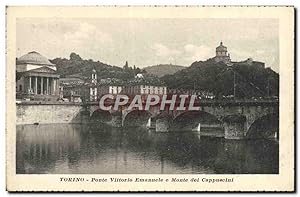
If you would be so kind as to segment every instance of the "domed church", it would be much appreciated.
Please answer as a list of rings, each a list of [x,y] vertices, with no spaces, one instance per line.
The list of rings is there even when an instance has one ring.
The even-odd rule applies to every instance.
[[[59,85],[58,81],[59,77],[56,70],[56,65],[52,64],[48,59],[37,52],[33,51],[16,59],[16,87],[17,99],[43,100],[48,101],[56,101],[59,97]]]
[[[219,46],[217,47],[216,48],[216,57],[215,55],[214,60],[217,62],[221,62],[221,61],[227,64],[231,62],[230,56],[229,52],[227,55],[227,47],[223,45],[223,42],[221,41]]]

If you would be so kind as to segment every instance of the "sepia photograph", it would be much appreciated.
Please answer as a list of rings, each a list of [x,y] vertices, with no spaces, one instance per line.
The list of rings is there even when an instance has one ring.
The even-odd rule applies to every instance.
[[[283,109],[288,100],[293,98],[293,84],[286,80],[293,80],[293,7],[270,8],[216,7],[207,8],[195,7],[188,8],[162,7],[93,7],[89,8],[73,7],[44,8],[45,14],[30,15],[34,7],[7,7],[8,31],[8,75],[7,98],[11,97],[13,122],[8,119],[7,140],[14,141],[9,145],[7,166],[15,178],[36,176],[40,177],[57,176],[56,182],[60,187],[53,186],[55,192],[65,184],[98,184],[94,191],[103,191],[99,182],[131,184],[152,182],[158,184],[186,183],[221,184],[238,184],[235,175],[245,177],[266,176],[272,184],[272,177],[287,175],[281,167],[288,167],[288,182],[281,191],[289,191],[293,186],[293,131],[293,106]],[[283,37],[281,15],[275,16],[276,9],[287,19],[290,29],[285,29],[288,37]],[[199,191],[201,186],[194,185],[177,190],[190,191]],[[103,15],[83,16],[88,12],[104,11]],[[182,9],[186,15],[175,17],[176,9]],[[134,191],[151,190],[145,187],[127,188]],[[259,190],[265,186],[261,185],[254,188],[245,187],[246,191]],[[229,17],[230,9],[241,17]],[[265,11],[266,16],[254,15],[261,11]],[[81,9],[78,15],[67,15]],[[205,190],[216,191],[225,189],[210,188]],[[255,16],[242,17],[249,12]],[[190,17],[189,12],[194,13],[198,17]],[[83,190],[78,187],[66,191]],[[110,9],[116,12],[105,15]],[[166,191],[178,191],[167,187]],[[25,186],[32,191],[35,187]],[[271,185],[267,191],[274,191]],[[288,160],[283,161],[283,153]],[[274,180],[274,190],[278,183]],[[13,188],[23,188],[21,184]],[[234,191],[243,189],[236,189],[227,188]],[[121,18],[122,12],[127,14]],[[114,187],[113,191],[121,189]]]

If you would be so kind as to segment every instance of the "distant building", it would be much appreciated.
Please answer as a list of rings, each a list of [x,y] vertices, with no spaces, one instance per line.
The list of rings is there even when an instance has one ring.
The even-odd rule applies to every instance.
[[[119,94],[123,91],[123,86],[119,85],[113,85],[114,83],[109,80],[106,80],[102,79],[98,81],[98,78],[97,73],[95,69],[93,69],[90,74],[90,77],[85,77],[80,74],[81,73],[70,75],[68,75],[63,78],[60,79],[60,84],[61,88],[63,91],[62,97],[67,99],[72,102],[93,101],[97,101],[105,94]]]
[[[81,73],[70,75],[68,75],[63,78],[60,79],[60,85],[61,87],[63,98],[67,98],[69,101],[74,102],[82,102],[82,100],[89,101],[95,101],[98,99],[97,78],[97,74],[95,69],[93,69],[91,73],[90,77],[85,77],[80,74]]]
[[[135,78],[139,79],[143,79],[144,78],[143,74],[139,73],[137,74],[136,74]]]
[[[223,45],[223,42],[220,42],[220,44],[217,48],[216,46],[216,55],[213,59],[217,62],[224,62],[226,64],[232,63],[231,62],[230,56],[229,52],[227,55],[227,47]]]
[[[123,87],[121,86],[110,85],[108,86],[109,92],[109,94],[118,94],[122,92]]]
[[[95,69],[93,69],[88,76],[84,76],[80,73],[66,76],[60,79],[60,84],[62,92],[62,100],[68,100],[72,102],[91,101],[99,101],[102,96],[106,94],[116,95],[120,94],[133,95],[139,94],[142,95],[153,94],[160,95],[167,94],[167,88],[159,83],[161,83],[154,80],[146,80],[143,74],[137,74],[134,79],[129,81],[125,81],[115,78],[110,78],[102,79],[98,78],[97,73]],[[124,64],[127,68],[128,63]]]
[[[92,75],[91,79],[92,77],[91,83],[96,84],[97,84],[97,73],[95,69],[93,69],[92,71]]]
[[[236,61],[231,61],[230,55],[227,50],[227,47],[223,45],[223,42],[220,42],[220,44],[217,48],[216,46],[216,56],[212,58],[215,62],[222,62],[229,66],[231,66],[235,64],[243,65],[258,66],[262,68],[265,68],[265,63],[257,61],[255,61],[251,58],[245,59],[247,60],[242,61],[234,62]]]
[[[175,94],[180,95],[178,94],[187,95],[197,95],[199,99],[211,99],[215,98],[215,96],[212,92],[200,90],[193,90],[177,89],[168,89],[168,94]]]
[[[265,68],[265,63],[257,61],[255,61],[251,58],[248,58],[247,60],[239,62],[236,62],[240,65],[247,65],[251,66],[254,65],[258,66],[262,68]]]
[[[97,73],[95,69],[92,70],[91,79],[91,84],[87,85],[89,86],[90,98],[91,101],[97,101],[97,94],[98,96],[97,91]]]
[[[106,94],[120,94],[123,90],[123,86],[119,85],[110,85],[106,84],[108,85],[98,85],[98,93],[99,97],[100,97]]]
[[[162,95],[167,94],[167,87],[165,86],[152,85],[148,85],[144,84],[146,85],[139,85],[125,86],[124,89],[123,93],[131,95],[135,95],[137,94],[142,95],[151,94],[158,95]]]
[[[58,84],[59,76],[56,70],[56,65],[52,64],[48,59],[37,52],[33,51],[16,59],[16,93],[17,99],[43,100],[48,101],[54,101],[58,100],[59,96],[59,82]]]
[[[63,78],[60,78],[59,81],[61,92],[61,98],[68,99],[68,101],[73,102],[81,102],[82,100],[82,95],[84,95],[84,88],[83,90],[84,85],[84,81],[79,74],[75,74],[73,75],[69,75]]]

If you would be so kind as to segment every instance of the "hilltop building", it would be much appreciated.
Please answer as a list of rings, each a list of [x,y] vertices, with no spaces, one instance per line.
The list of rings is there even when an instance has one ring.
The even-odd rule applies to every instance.
[[[221,41],[219,46],[217,47],[216,48],[216,55],[213,59],[217,62],[225,62],[223,63],[227,64],[231,63],[230,55],[227,50],[227,47],[223,45],[223,42]]]
[[[235,64],[243,65],[252,66],[252,65],[257,66],[264,68],[265,68],[265,63],[257,61],[255,61],[251,58],[247,58],[246,60],[242,61],[240,61],[236,62],[231,60],[230,55],[228,52],[227,47],[223,45],[223,42],[221,41],[219,46],[217,47],[216,48],[216,56],[212,58],[215,62],[222,62],[229,66],[231,66]]]
[[[52,64],[48,59],[37,52],[33,51],[27,54],[20,57],[16,59],[16,95],[17,99],[39,100],[52,101],[56,101],[59,97],[59,82],[58,84],[59,76],[56,70],[56,65]]]
[[[250,66],[254,65],[258,66],[262,68],[265,68],[265,63],[257,61],[255,61],[251,58],[246,59],[248,60],[238,62],[240,66],[241,65],[246,65]]]

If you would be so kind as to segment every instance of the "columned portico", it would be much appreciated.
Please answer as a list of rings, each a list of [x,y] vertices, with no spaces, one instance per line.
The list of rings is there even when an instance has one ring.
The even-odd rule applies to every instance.
[[[38,53],[33,51],[17,59],[17,79],[16,83],[17,93],[17,99],[26,99],[40,101],[38,100],[45,101],[56,101],[59,97],[59,89],[58,85],[59,85],[58,81],[59,77],[56,70],[56,65],[51,63],[47,58],[43,56]]]
[[[32,97],[37,96],[39,97],[44,96],[45,98],[48,96],[52,97],[59,96],[59,91],[58,84],[59,86],[58,79],[59,79],[57,74],[53,75],[49,74],[47,77],[45,74],[35,73],[27,73],[24,75],[25,85],[24,94],[28,95]],[[27,88],[26,86],[27,83]]]

